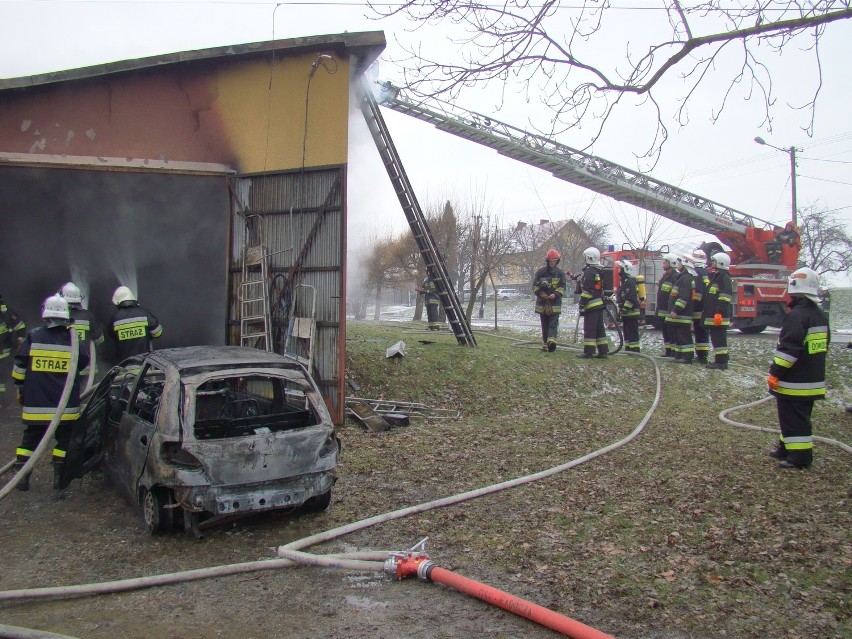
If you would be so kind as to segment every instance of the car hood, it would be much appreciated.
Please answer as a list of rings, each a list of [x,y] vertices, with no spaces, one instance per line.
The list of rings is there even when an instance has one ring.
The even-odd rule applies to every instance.
[[[258,484],[306,474],[332,470],[336,465],[339,445],[332,429],[326,425],[318,425],[297,430],[206,441],[184,441],[182,448],[201,461],[206,474],[212,486],[227,486],[237,484]]]

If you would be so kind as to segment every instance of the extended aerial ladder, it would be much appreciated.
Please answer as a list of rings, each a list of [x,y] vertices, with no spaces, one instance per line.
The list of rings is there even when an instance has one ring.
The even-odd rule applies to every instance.
[[[714,235],[732,248],[732,261],[744,268],[744,274],[760,272],[777,272],[796,269],[798,248],[784,246],[780,258],[773,259],[768,244],[773,243],[777,229],[773,224],[606,160],[572,148],[543,136],[531,133],[481,114],[433,99],[417,102],[402,97],[398,88],[387,82],[379,82],[380,91],[378,101],[383,106],[432,124],[438,129],[496,150],[500,154],[550,172],[555,177],[614,199],[631,204],[685,225]]]
[[[419,250],[424,260],[429,277],[434,281],[449,323],[459,344],[467,346],[476,346],[476,341],[449,277],[445,264],[427,223],[391,138],[367,79],[363,77],[358,86],[358,101],[363,114],[411,229]]]

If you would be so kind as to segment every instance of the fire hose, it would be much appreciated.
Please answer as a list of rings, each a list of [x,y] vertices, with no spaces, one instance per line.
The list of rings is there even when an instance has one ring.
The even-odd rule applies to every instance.
[[[32,455],[24,465],[0,491],[0,502],[4,499],[17,485],[24,476],[31,471],[34,466],[52,444],[53,437],[61,421],[62,416],[67,405],[77,376],[77,366],[79,358],[78,347],[78,336],[76,330],[68,326],[71,340],[71,354],[65,384],[55,413],[44,435]],[[14,459],[0,470],[0,476],[14,465]]]

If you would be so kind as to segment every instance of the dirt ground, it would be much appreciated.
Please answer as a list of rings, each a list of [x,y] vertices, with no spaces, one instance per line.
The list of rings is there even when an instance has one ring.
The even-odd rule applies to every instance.
[[[0,602],[0,624],[37,629],[85,639],[103,637],[130,639],[200,636],[248,639],[273,637],[312,638],[357,638],[528,637],[532,639],[557,636],[553,632],[443,586],[410,580],[396,581],[377,573],[355,573],[312,567],[301,567],[236,575],[115,594],[46,601]],[[275,547],[345,523],[334,521],[334,502],[328,513],[305,516],[274,514],[207,531],[200,542],[189,535],[150,537],[144,530],[141,517],[98,472],[71,485],[60,500],[51,488],[52,471],[48,461],[42,461],[34,472],[30,492],[13,491],[0,505],[0,590],[7,590],[90,583],[175,572],[190,569],[275,558]],[[0,409],[0,449],[5,464],[20,438],[19,411],[14,408]],[[313,550],[320,552],[373,550],[369,528]]]

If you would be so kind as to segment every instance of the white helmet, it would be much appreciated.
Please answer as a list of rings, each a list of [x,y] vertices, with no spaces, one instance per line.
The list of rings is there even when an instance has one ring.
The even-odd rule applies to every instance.
[[[707,260],[706,254],[704,250],[700,248],[698,248],[693,251],[692,256],[693,259],[696,264],[705,265]]]
[[[679,266],[683,266],[685,270],[694,276],[697,275],[692,257],[687,255],[683,255],[676,258],[676,261]]]
[[[82,295],[80,289],[72,282],[68,282],[61,287],[59,294],[70,304],[82,304]]]
[[[112,297],[112,302],[114,305],[118,305],[123,302],[132,301],[137,301],[135,296],[128,287],[124,286],[119,286],[115,291]]]
[[[810,268],[804,267],[793,272],[788,279],[788,285],[787,292],[791,295],[801,295],[818,304],[819,302],[819,291],[820,283],[818,274]]]
[[[54,295],[47,298],[42,306],[41,319],[54,319],[69,320],[70,318],[68,303],[64,298],[58,295]]]
[[[616,264],[620,267],[623,268],[626,274],[632,277],[636,277],[638,273],[638,265],[632,263],[628,258],[623,258]]]
[[[720,270],[728,271],[730,267],[730,258],[727,253],[722,252],[713,254],[711,260],[716,262],[716,267]]]
[[[601,255],[599,250],[594,247],[589,247],[583,251],[584,261],[587,265],[599,266],[601,265],[600,258]]]

